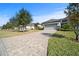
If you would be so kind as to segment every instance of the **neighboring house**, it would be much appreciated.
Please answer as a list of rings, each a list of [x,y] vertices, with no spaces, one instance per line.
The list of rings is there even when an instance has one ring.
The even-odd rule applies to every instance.
[[[44,25],[44,29],[49,30],[61,28],[61,26],[65,23],[67,23],[67,18],[62,18],[64,19],[53,19],[46,21],[42,23]]]
[[[31,23],[26,26],[26,30],[34,30],[35,28],[35,24],[33,23]]]
[[[21,25],[19,27],[15,27],[14,30],[16,31],[17,30],[22,31],[33,30],[35,29],[34,23],[31,23],[25,26]]]
[[[35,24],[37,23],[31,23],[29,24],[25,25],[27,26],[20,25],[19,27],[15,27],[14,30],[17,31],[15,30],[23,31],[32,30],[36,29],[36,28]],[[41,29],[44,28],[41,24],[36,25]]]

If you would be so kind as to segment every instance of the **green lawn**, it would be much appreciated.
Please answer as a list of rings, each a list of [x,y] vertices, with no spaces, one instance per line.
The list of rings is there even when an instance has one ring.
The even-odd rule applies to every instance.
[[[79,42],[76,42],[75,39],[75,34],[71,31],[59,31],[53,35],[55,37],[52,37],[52,38],[48,40],[48,56],[79,56]]]
[[[0,33],[0,38],[4,38],[14,36],[26,34],[30,34],[29,33],[40,31],[38,30],[32,30],[25,32],[14,32],[1,30]]]

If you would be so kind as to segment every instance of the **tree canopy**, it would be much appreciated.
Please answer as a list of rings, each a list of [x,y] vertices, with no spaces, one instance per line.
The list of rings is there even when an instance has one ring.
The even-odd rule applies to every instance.
[[[15,18],[18,24],[16,25],[25,25],[29,24],[32,20],[31,14],[26,10],[23,8],[17,13]]]
[[[66,14],[69,19],[69,23],[70,23],[76,35],[76,38],[78,41],[79,37],[78,39],[79,35],[78,37],[79,33],[79,3],[70,3],[67,7],[65,11]]]
[[[11,17],[9,22],[7,24],[3,25],[3,28],[9,28],[7,29],[11,28],[21,26],[19,25],[25,26],[31,22],[32,20],[31,14],[25,9],[23,7],[20,11],[19,9],[19,13],[18,11],[15,16]]]

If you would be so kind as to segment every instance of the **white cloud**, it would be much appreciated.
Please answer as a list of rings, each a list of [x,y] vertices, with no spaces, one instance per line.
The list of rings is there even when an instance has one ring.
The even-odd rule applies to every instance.
[[[7,23],[9,21],[9,17],[7,16],[1,16],[0,19],[0,26],[2,26],[2,25]]]
[[[33,21],[34,23],[37,22],[41,23],[42,22],[46,21],[50,19],[58,19],[66,17],[66,16],[63,11],[58,11],[50,14],[39,16],[33,16]],[[2,25],[7,23],[8,22],[10,17],[6,15],[2,15],[0,18],[0,26],[2,26]]]
[[[66,17],[66,16],[63,11],[57,11],[59,12],[55,12],[53,13],[48,15],[38,16],[33,16],[33,20],[35,21],[32,22],[39,22],[40,23],[50,19],[60,19]]]

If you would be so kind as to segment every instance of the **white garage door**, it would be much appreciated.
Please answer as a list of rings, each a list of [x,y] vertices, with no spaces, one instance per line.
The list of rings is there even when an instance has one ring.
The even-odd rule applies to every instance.
[[[56,24],[54,25],[49,25],[45,26],[45,28],[43,29],[47,30],[51,30],[56,29],[57,25]]]

